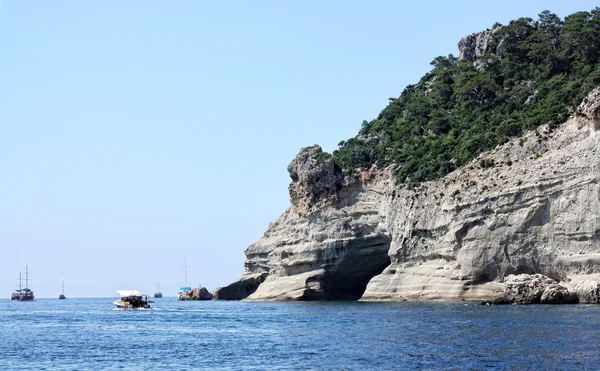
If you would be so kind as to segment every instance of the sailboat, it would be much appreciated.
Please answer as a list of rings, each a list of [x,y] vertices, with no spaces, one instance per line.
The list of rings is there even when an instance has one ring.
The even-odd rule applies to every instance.
[[[157,292],[154,293],[154,298],[162,298],[163,296],[162,292],[160,291],[160,287],[158,281],[157,283]]]
[[[19,274],[19,289],[12,293],[11,298],[12,301],[34,301],[34,292],[28,288],[28,268],[26,265],[26,275],[25,280],[26,282],[25,287],[22,287],[22,280],[21,271]]]
[[[62,292],[59,296],[59,299],[66,299],[66,296],[64,294],[64,281],[62,281]]]
[[[180,288],[178,294],[178,300],[180,300],[181,295],[185,293],[187,291],[191,291],[191,287],[187,286],[187,259],[184,259],[184,285],[181,287]]]

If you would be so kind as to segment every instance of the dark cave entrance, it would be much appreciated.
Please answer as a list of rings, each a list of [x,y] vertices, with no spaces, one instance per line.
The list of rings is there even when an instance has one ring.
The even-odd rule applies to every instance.
[[[381,273],[391,263],[388,254],[390,243],[387,237],[382,241],[380,237],[376,243],[365,246],[357,246],[351,249],[344,255],[334,271],[327,271],[324,278],[326,300],[357,300],[361,298],[365,291],[368,282],[375,276]]]

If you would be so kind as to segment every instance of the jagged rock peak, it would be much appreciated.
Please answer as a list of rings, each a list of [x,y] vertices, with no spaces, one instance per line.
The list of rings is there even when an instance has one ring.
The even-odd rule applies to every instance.
[[[492,30],[488,30],[482,31],[478,33],[474,33],[461,39],[458,44],[459,52],[459,60],[467,60],[473,62],[484,54],[488,46],[488,43],[491,36],[498,28]]]
[[[330,204],[337,200],[337,191],[341,188],[343,179],[343,174],[335,165],[332,157],[329,153],[323,152],[319,145],[303,148],[287,167],[291,180],[289,187],[290,201],[295,207],[297,212],[302,215],[307,215],[325,205]]]

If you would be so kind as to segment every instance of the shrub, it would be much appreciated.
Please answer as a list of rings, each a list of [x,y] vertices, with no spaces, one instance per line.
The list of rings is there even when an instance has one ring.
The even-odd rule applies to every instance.
[[[431,70],[417,83],[406,87],[398,98],[391,99],[375,120],[363,122],[359,133],[362,137],[378,137],[378,141],[366,141],[357,137],[339,142],[339,148],[333,154],[335,163],[348,173],[377,164],[384,166],[395,163],[397,180],[413,187],[424,181],[437,179],[465,164],[481,153],[506,142],[509,137],[521,135],[524,131],[548,122],[551,131],[561,122],[589,91],[600,83],[600,7],[589,12],[579,12],[562,19],[548,11],[542,12],[536,22],[528,18],[521,18],[497,29],[490,38],[486,52],[476,64],[451,56],[434,58]],[[479,161],[482,168],[494,165]]]

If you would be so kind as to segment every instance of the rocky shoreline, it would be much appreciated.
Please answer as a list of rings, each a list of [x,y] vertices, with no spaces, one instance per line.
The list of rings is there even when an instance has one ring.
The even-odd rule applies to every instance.
[[[591,280],[580,281],[574,288],[570,289],[567,286],[541,274],[530,275],[526,274],[519,275],[509,275],[504,279],[505,289],[504,295],[491,301],[486,301],[482,304],[577,304],[600,303],[600,285],[598,282]]]

